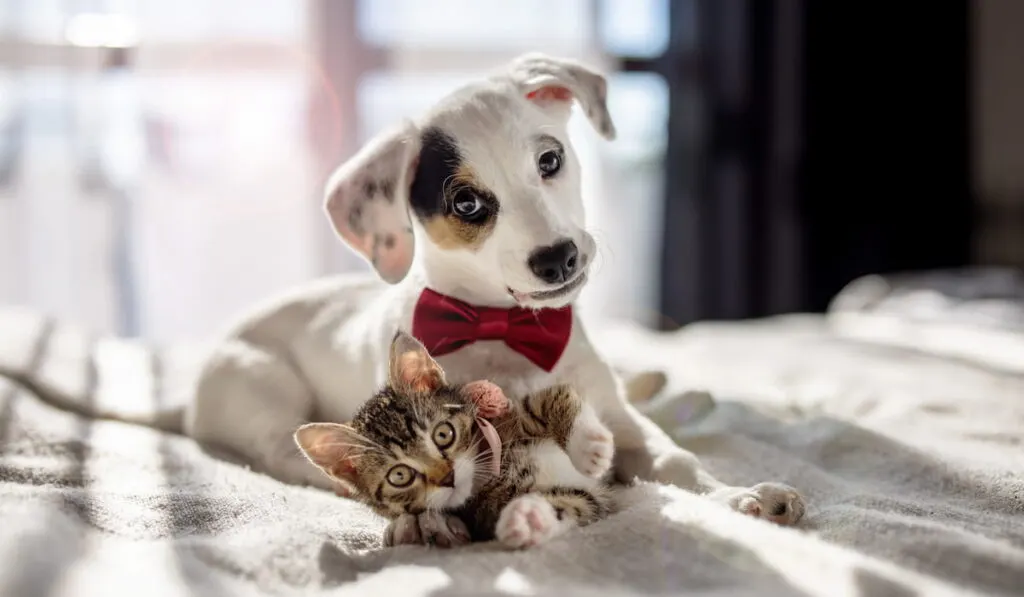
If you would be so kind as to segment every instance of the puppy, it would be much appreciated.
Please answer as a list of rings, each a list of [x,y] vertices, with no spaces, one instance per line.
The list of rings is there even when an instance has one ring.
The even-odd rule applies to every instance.
[[[292,436],[297,427],[312,420],[347,421],[386,379],[390,341],[399,330],[410,331],[425,344],[455,385],[484,377],[498,384],[509,397],[517,397],[562,383],[577,388],[591,416],[599,417],[614,434],[615,474],[626,482],[638,477],[705,493],[745,513],[792,525],[805,511],[801,497],[789,487],[768,482],[749,488],[727,488],[626,401],[620,380],[596,352],[571,306],[584,286],[596,252],[595,241],[586,230],[580,188],[580,167],[567,133],[567,121],[576,102],[602,137],[613,139],[616,131],[606,105],[606,81],[601,75],[573,61],[533,54],[520,57],[490,78],[455,91],[424,116],[378,135],[334,173],[326,185],[325,210],[337,235],[372,264],[378,276],[351,276],[319,282],[268,303],[244,318],[212,353],[199,379],[195,399],[186,414],[185,429],[195,440],[235,452],[265,472],[286,482],[322,486],[329,482],[296,449]],[[424,520],[422,537],[446,532],[444,521]],[[594,452],[602,448],[581,443],[570,448]]]

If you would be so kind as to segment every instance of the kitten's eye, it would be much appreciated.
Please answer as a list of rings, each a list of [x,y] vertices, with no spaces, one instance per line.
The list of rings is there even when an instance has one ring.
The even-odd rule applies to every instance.
[[[477,195],[468,189],[462,189],[455,196],[452,205],[452,209],[456,216],[467,221],[475,221],[481,219],[486,213],[483,203]]]
[[[538,169],[542,178],[547,179],[553,177],[560,170],[562,163],[562,158],[556,150],[547,150],[538,157]]]
[[[404,465],[396,465],[390,469],[387,475],[387,480],[393,487],[400,488],[409,487],[415,478],[415,474],[411,467]]]
[[[450,423],[444,422],[435,427],[433,434],[433,440],[438,447],[442,449],[449,447],[453,444],[455,437],[455,431],[453,426]]]

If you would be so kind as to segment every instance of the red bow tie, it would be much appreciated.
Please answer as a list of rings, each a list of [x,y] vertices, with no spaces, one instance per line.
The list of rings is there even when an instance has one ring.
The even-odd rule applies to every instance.
[[[515,307],[508,309],[476,307],[425,288],[414,310],[412,329],[412,335],[422,342],[432,356],[440,356],[452,352],[480,340],[502,340],[510,347],[549,373],[558,362],[568,343],[572,327],[572,308],[531,310]]]

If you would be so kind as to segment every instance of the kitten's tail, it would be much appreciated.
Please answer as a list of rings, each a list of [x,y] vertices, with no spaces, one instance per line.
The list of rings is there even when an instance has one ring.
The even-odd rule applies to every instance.
[[[0,312],[0,408],[17,421],[18,415],[16,397],[19,390],[31,393],[51,406],[89,418],[108,419],[139,424],[177,433],[182,433],[185,399],[191,386],[189,372],[198,371],[195,351],[165,352],[132,340],[97,336],[75,326],[59,322],[31,311],[5,307]]]

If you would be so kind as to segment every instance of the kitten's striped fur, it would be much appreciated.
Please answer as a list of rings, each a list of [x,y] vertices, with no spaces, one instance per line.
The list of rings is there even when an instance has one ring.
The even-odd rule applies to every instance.
[[[528,396],[521,401],[512,401],[512,411],[494,423],[503,444],[500,476],[486,481],[467,503],[459,514],[469,528],[474,539],[487,540],[494,538],[494,532],[503,509],[515,498],[533,492],[552,505],[559,520],[572,521],[581,526],[600,520],[611,512],[612,504],[608,490],[602,482],[577,475],[553,479],[543,473],[552,463],[541,460],[540,456],[551,456],[538,449],[552,442],[560,448],[561,456],[568,460],[565,450],[581,409],[581,399],[572,387],[561,385]]]

